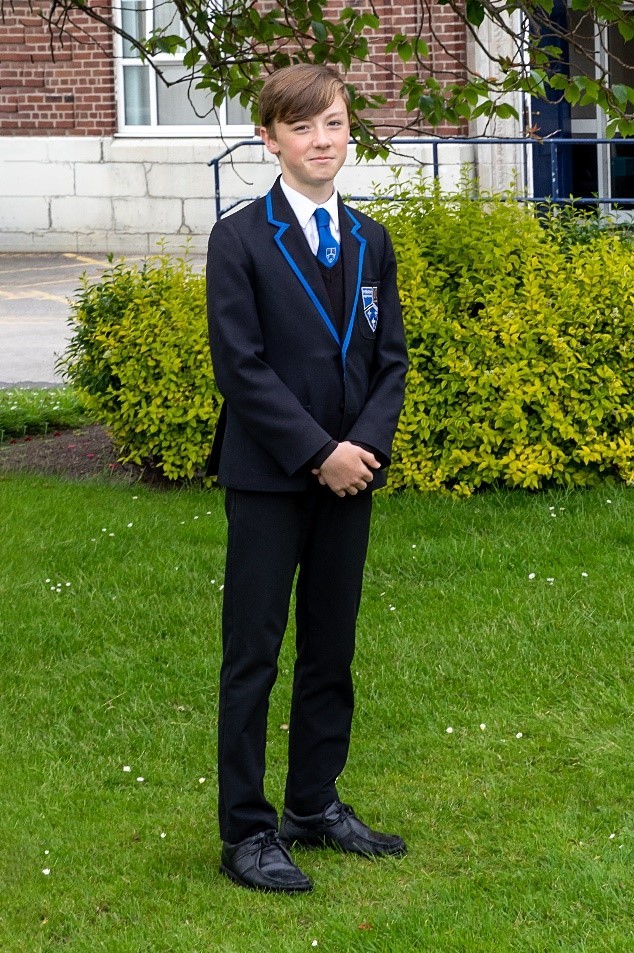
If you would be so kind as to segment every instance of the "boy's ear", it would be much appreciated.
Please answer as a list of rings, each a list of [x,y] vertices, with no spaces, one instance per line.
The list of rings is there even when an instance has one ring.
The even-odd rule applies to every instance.
[[[274,137],[265,126],[260,126],[260,136],[269,152],[275,155],[279,154],[279,147]]]

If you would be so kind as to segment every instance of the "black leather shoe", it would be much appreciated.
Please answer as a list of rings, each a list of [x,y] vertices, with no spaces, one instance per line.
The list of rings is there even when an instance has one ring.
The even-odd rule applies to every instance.
[[[281,842],[275,830],[268,830],[234,844],[223,843],[221,858],[220,872],[235,882],[249,889],[290,893],[312,891],[312,884],[308,877],[295,865],[287,849]]]
[[[357,818],[352,808],[348,805],[338,801],[328,804],[320,814],[305,816],[297,816],[287,809],[284,810],[280,827],[280,839],[287,844],[297,843],[303,846],[331,846],[343,851],[368,856],[397,856],[405,854],[407,850],[405,843],[399,836],[374,831]]]

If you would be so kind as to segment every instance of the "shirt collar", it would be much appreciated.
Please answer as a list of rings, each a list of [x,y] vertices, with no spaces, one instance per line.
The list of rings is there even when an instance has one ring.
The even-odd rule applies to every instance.
[[[280,186],[296,217],[302,229],[305,230],[317,207],[324,207],[329,213],[336,229],[339,227],[338,204],[338,193],[335,186],[332,196],[326,202],[319,205],[301,193],[289,186],[282,177],[280,180]]]

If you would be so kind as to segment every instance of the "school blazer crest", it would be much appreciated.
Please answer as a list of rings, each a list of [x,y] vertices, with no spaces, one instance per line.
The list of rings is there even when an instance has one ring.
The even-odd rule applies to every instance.
[[[393,438],[403,400],[407,356],[396,283],[396,265],[389,235],[382,225],[338,201],[344,283],[344,327],[339,332],[317,262],[277,181],[266,196],[215,224],[210,235],[207,262],[207,295],[210,344],[215,377],[225,403],[215,438],[210,472],[217,473],[220,484],[243,490],[291,491],[304,489],[316,480],[310,473],[310,460],[332,439],[353,441],[372,448],[382,463],[389,464]],[[370,487],[384,486],[385,472],[378,471]]]

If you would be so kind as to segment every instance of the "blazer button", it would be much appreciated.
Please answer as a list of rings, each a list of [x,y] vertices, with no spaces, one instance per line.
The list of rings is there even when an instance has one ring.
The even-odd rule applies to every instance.
[[[339,410],[344,412],[345,406],[344,402],[341,402],[339,406]]]

